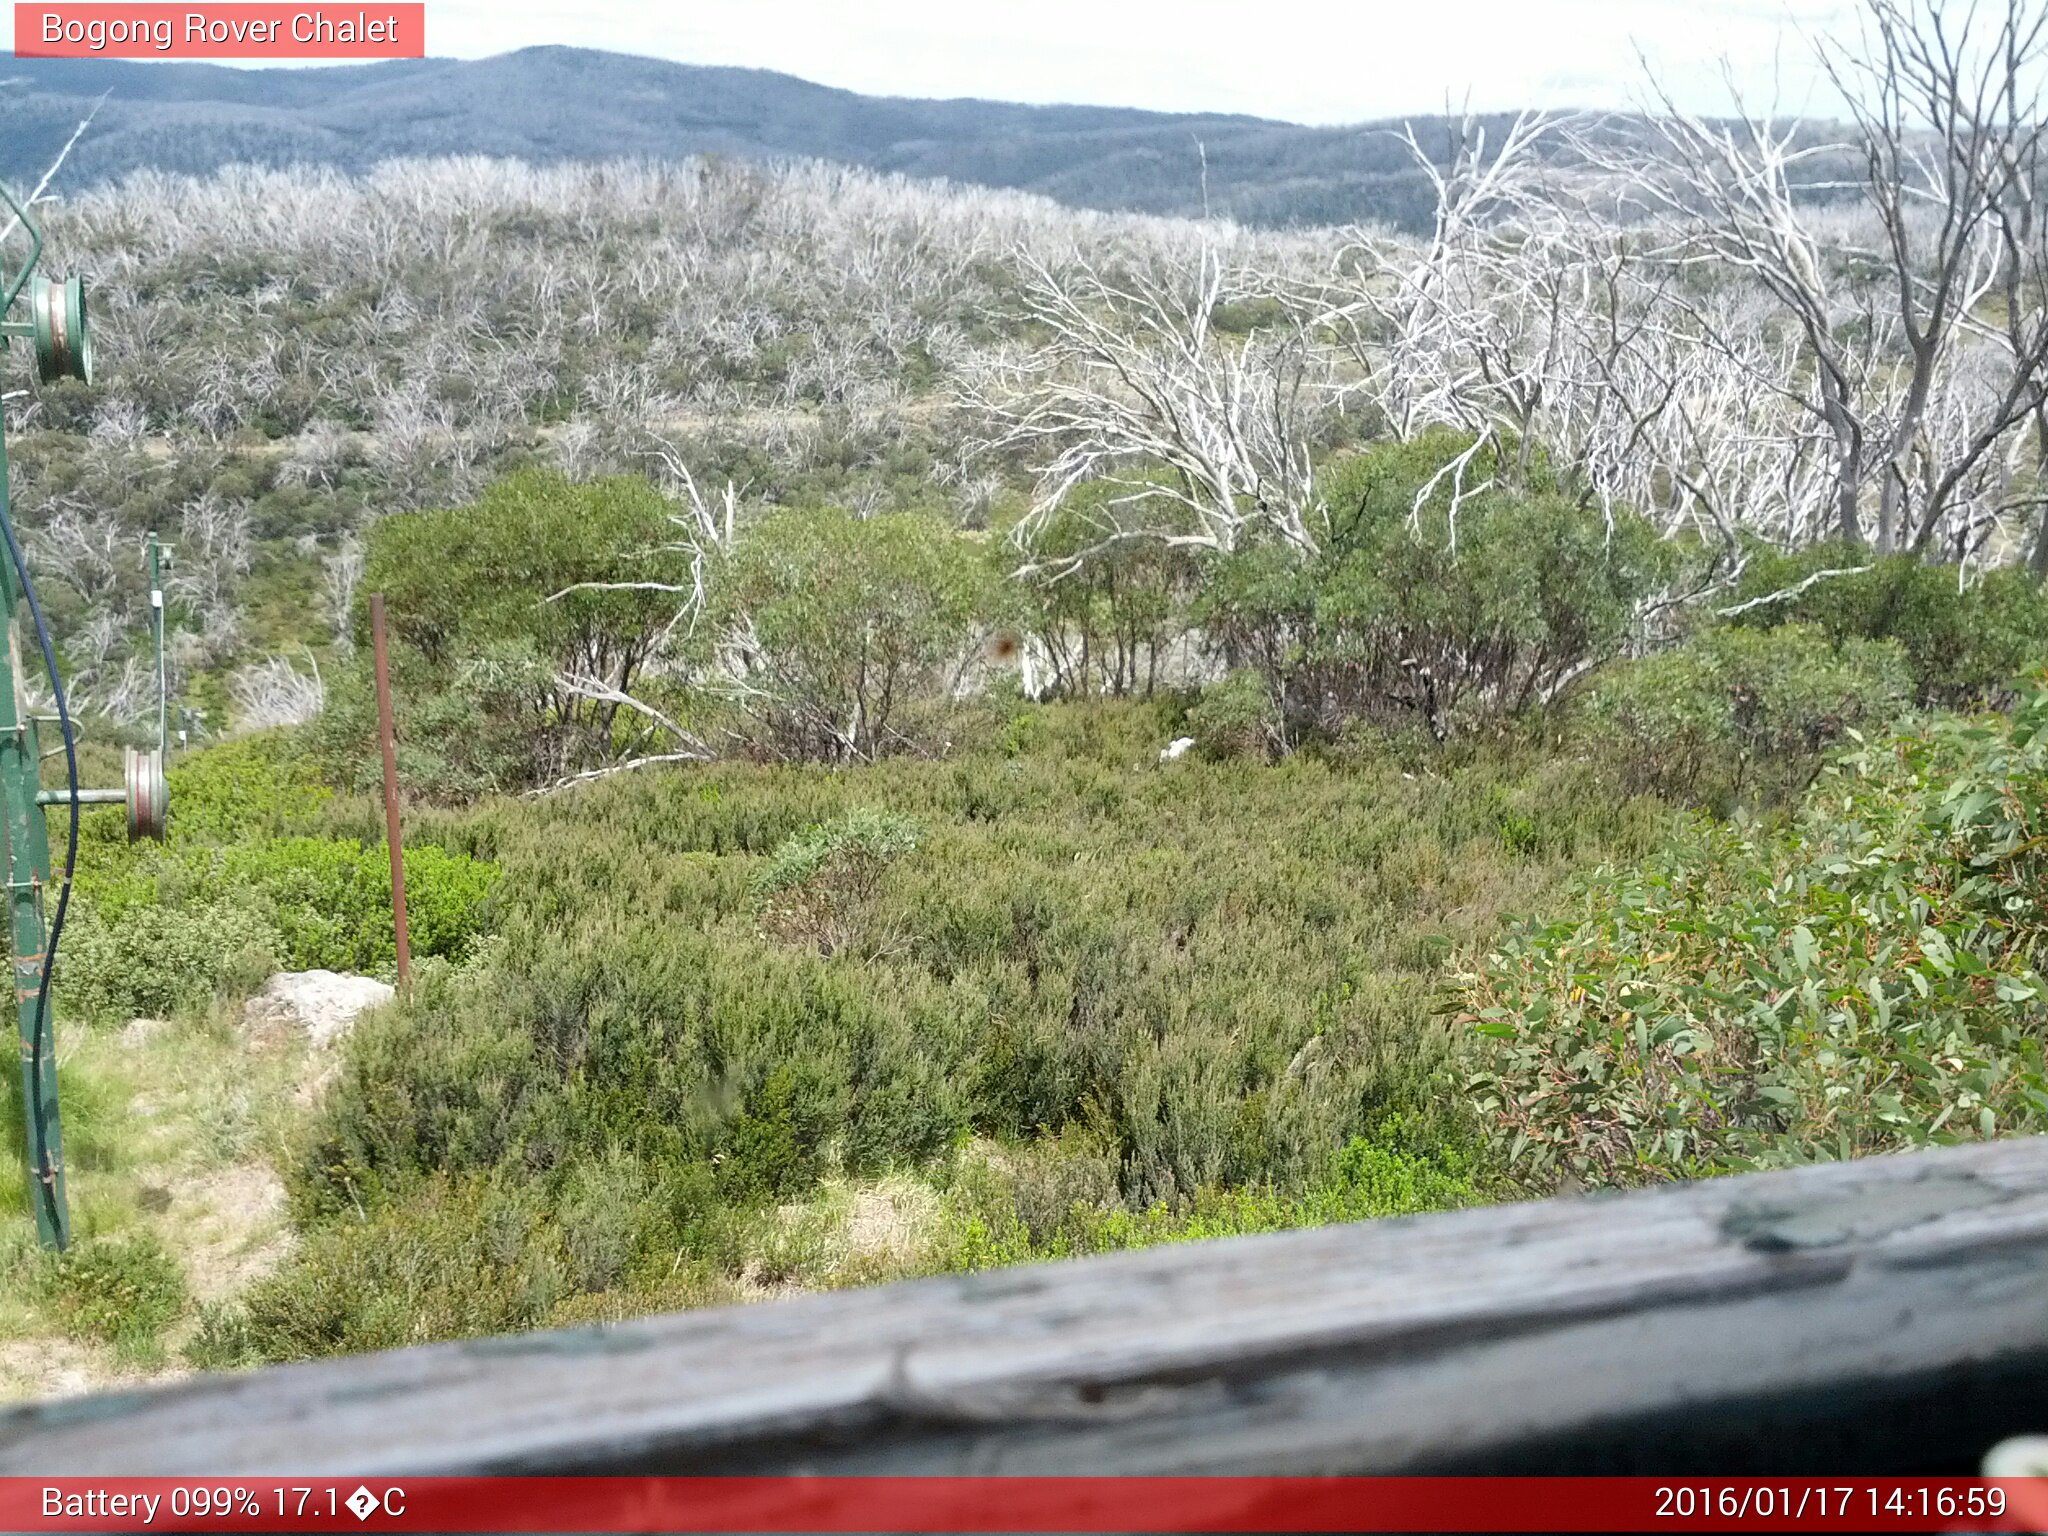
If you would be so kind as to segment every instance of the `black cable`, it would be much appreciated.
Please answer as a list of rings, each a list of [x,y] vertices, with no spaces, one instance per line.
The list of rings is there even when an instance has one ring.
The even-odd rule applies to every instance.
[[[36,1181],[60,1251],[66,1246],[66,1236],[50,1170],[47,1117],[42,1094],[42,1070],[47,1048],[49,1000],[55,955],[67,913],[77,857],[80,831],[79,782],[74,732],[54,647],[24,558],[9,518],[0,514],[0,530],[32,618],[52,688],[65,750],[70,803],[67,850],[63,878],[42,961],[31,1047],[31,1116],[36,1143]]]

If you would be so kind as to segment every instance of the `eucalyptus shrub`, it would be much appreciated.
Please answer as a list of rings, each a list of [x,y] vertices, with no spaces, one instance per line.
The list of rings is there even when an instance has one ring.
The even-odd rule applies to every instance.
[[[1603,668],[1588,688],[1578,715],[1585,734],[1632,789],[1719,807],[1747,797],[1775,801],[1793,798],[1819,773],[1830,751],[1856,733],[1883,729],[1908,706],[1913,688],[1906,660],[1895,643],[1849,639],[1833,645],[1817,628],[1790,625],[1771,630],[1714,629],[1670,650]]]
[[[1007,542],[994,549],[997,570],[1005,576],[1025,564],[1030,573],[1015,582],[1012,597],[1022,628],[1047,660],[1050,673],[1042,692],[1063,697],[1151,695],[1160,684],[1171,648],[1187,634],[1189,604],[1201,574],[1193,552],[1154,536],[1133,536],[1135,521],[1125,514],[1134,489],[1125,483],[1093,482],[1071,491],[1044,525],[1032,529],[1023,551]],[[1160,497],[1144,501],[1146,515],[1156,515]]]
[[[1896,642],[1907,660],[1917,701],[1927,707],[1963,708],[2010,703],[2019,675],[2048,661],[2048,593],[2026,569],[2016,566],[1987,571],[1967,583],[1954,565],[1929,564],[1909,555],[1876,557],[1859,547],[1834,541],[1791,553],[1761,549],[1751,553],[1730,606],[1740,608],[1731,621],[1745,628],[1767,629],[1790,624],[1813,625],[1838,645],[1854,640]]]
[[[775,511],[748,526],[715,575],[714,623],[737,681],[718,685],[734,703],[759,751],[776,758],[841,762],[867,759],[920,746],[919,708],[943,710],[984,626],[993,579],[981,554],[948,523],[924,513],[891,513],[863,519],[836,508]]]
[[[779,937],[816,948],[821,954],[829,955],[872,938],[872,920],[881,881],[889,866],[916,847],[919,833],[916,824],[902,815],[862,808],[792,835],[753,873],[750,882],[765,929]]]
[[[388,516],[370,524],[355,609],[356,663],[337,675],[318,727],[330,773],[358,788],[370,788],[377,772],[376,711],[369,666],[367,594],[382,591],[387,597],[402,778],[414,792],[445,801],[548,782],[667,740],[662,727],[618,698],[659,684],[660,663],[674,662],[675,618],[690,574],[665,497],[640,477],[616,477],[578,485],[553,472],[522,471],[495,482],[469,505]]]
[[[1268,757],[1282,741],[1277,709],[1258,674],[1247,669],[1233,672],[1206,687],[1188,713],[1187,724],[1204,756],[1212,758]]]
[[[1659,584],[1672,556],[1648,522],[1626,510],[1607,515],[1558,494],[1539,468],[1519,486],[1491,452],[1476,454],[1459,480],[1449,468],[1470,440],[1439,430],[1408,442],[1382,444],[1329,466],[1319,487],[1328,521],[1318,550],[1307,554],[1268,537],[1212,561],[1193,611],[1229,664],[1259,672],[1279,709],[1288,741],[1333,736],[1350,720],[1419,721],[1439,739],[1549,703],[1588,670],[1618,650],[1631,632],[1637,602]]]
[[[1467,982],[1464,1013],[1481,1046],[1481,1067],[1470,1084],[1500,1155],[1521,1179],[1542,1187],[1567,1174],[1586,1184],[1629,1184],[2038,1130],[2048,1123],[2042,1053],[2048,1001],[2048,687],[2034,683],[2011,719],[1941,718],[1855,754],[1816,784],[1796,825],[1781,833],[1701,822],[1650,862],[1594,878],[1562,919],[1518,928]]]

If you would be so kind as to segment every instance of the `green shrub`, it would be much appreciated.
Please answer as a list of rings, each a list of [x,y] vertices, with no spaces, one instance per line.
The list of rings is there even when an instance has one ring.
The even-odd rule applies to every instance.
[[[1092,482],[1070,491],[1050,518],[1031,528],[1022,553],[1007,539],[993,547],[996,571],[1005,578],[1023,564],[1032,574],[1007,586],[1021,626],[1047,662],[1050,675],[1040,684],[1040,694],[1066,697],[1150,695],[1158,684],[1168,650],[1187,630],[1187,605],[1200,572],[1192,552],[1155,537],[1128,537],[1137,527],[1129,515],[1137,503],[1128,483]],[[1157,498],[1148,498],[1142,509],[1146,520],[1157,516]]]
[[[271,1361],[397,1347],[428,1340],[517,1331],[535,1326],[570,1288],[559,1245],[546,1230],[533,1202],[483,1181],[430,1181],[408,1189],[406,1200],[380,1207],[364,1221],[307,1233],[280,1269],[255,1283],[240,1300],[240,1317],[215,1325],[222,1349],[246,1348]]]
[[[350,839],[301,835],[208,846],[190,832],[164,846],[88,845],[56,973],[69,1003],[98,1018],[164,1015],[202,1007],[217,994],[253,991],[277,968],[388,971],[395,960],[388,854]],[[419,958],[462,959],[483,933],[498,870],[490,863],[422,841],[405,850],[412,952]]]
[[[620,660],[650,656],[655,637],[675,613],[675,594],[658,591],[605,589],[604,583],[671,580],[687,572],[670,517],[674,509],[647,480],[633,475],[578,484],[552,471],[527,470],[495,482],[467,507],[390,515],[371,525],[354,620],[359,647],[368,649],[368,593],[383,592],[393,637],[443,667],[517,636],[550,660],[592,676],[616,676]]]
[[[160,899],[159,876],[165,869],[202,859],[214,848],[320,831],[334,803],[334,792],[321,781],[302,735],[292,730],[273,730],[220,742],[174,756],[167,773],[171,810],[167,845],[128,842],[123,811],[113,806],[91,810],[82,817],[80,855],[73,897],[111,920],[135,903],[154,904]],[[53,817],[53,842],[62,831]]]
[[[125,1358],[150,1358],[157,1352],[163,1331],[182,1314],[188,1296],[183,1270],[152,1233],[144,1231],[117,1237],[92,1237],[76,1242],[67,1253],[50,1257],[44,1275],[44,1297],[65,1331],[74,1337],[106,1341]]]
[[[826,956],[872,939],[871,924],[880,883],[888,867],[917,846],[919,830],[911,819],[891,813],[862,808],[792,836],[753,872],[751,882],[765,929],[785,940],[810,945]]]
[[[776,1067],[725,1131],[715,1161],[721,1186],[738,1202],[791,1198],[808,1190],[823,1168],[823,1148],[844,1106],[826,1075],[787,1061]]]
[[[179,842],[127,858],[119,875],[82,878],[74,920],[67,925],[58,971],[67,999],[93,1017],[117,1019],[138,1015],[164,1015],[201,1007],[218,993],[253,991],[276,968],[386,971],[395,961],[388,854],[346,839],[300,836],[218,847]],[[414,955],[460,960],[483,933],[496,867],[428,843],[405,850],[410,931]]]
[[[116,1023],[139,1016],[162,1017],[202,1009],[219,994],[253,991],[275,970],[284,945],[275,923],[257,909],[224,900],[179,907],[132,904],[105,918],[83,904],[66,926],[56,972],[61,1002],[92,1018]]]
[[[1484,1066],[1472,1086],[1499,1153],[1526,1180],[1541,1185],[1567,1173],[1587,1184],[1623,1184],[2041,1129],[2048,1119],[2042,1052],[2048,993],[2038,968],[2048,926],[2048,690],[2037,686],[2010,721],[1943,718],[1851,758],[1816,784],[1796,827],[1771,835],[1704,823],[1649,863],[1594,879],[1567,917],[1517,930],[1468,984],[1468,1016],[1483,1048]]]
[[[1623,511],[1608,517],[1557,494],[1538,473],[1516,489],[1490,453],[1477,455],[1464,472],[1469,494],[1456,498],[1450,466],[1470,442],[1436,431],[1411,442],[1383,444],[1330,465],[1319,484],[1328,517],[1313,555],[1273,540],[1256,541],[1209,563],[1194,614],[1230,664],[1263,676],[1288,740],[1335,737],[1349,720],[1420,721],[1439,739],[1549,702],[1590,666],[1619,649],[1631,630],[1636,602],[1660,583],[1672,556],[1647,520]]]
[[[274,729],[212,744],[200,750],[173,756],[168,772],[171,840],[181,843],[218,844],[304,834],[317,830],[323,812],[333,800],[333,791],[320,778],[317,764],[296,732]],[[110,830],[120,818],[109,817]]]
[[[644,478],[615,477],[578,485],[553,472],[527,470],[495,482],[467,507],[383,516],[370,525],[355,614],[358,662],[336,678],[318,730],[331,769],[344,781],[366,788],[377,772],[376,715],[368,668],[367,594],[385,593],[393,642],[394,687],[403,776],[409,788],[436,798],[461,799],[491,787],[517,788],[554,779],[669,739],[658,722],[594,691],[635,692],[651,664],[667,657],[690,560],[678,544],[671,505]],[[596,680],[599,690],[568,687],[570,677]]]
[[[1178,1210],[1202,1191],[1270,1185],[1291,1198],[1320,1179],[1331,1151],[1404,1109],[1424,1115],[1438,1140],[1465,1136],[1458,1102],[1443,1092],[1447,1042],[1431,1014],[1445,947],[1487,937],[1503,902],[1520,907],[1591,849],[1640,848],[1662,814],[1583,781],[1569,763],[1523,765],[1475,747],[1455,780],[1369,759],[1350,770],[1298,756],[1256,775],[1189,761],[1173,774],[1130,771],[1157,752],[1159,707],[1044,706],[1041,739],[1015,758],[996,748],[945,763],[903,757],[831,772],[742,764],[609,780],[575,796],[486,807],[465,818],[464,845],[489,849],[503,869],[492,957],[352,1031],[294,1188],[295,1206],[315,1227],[377,1209],[430,1170],[525,1177],[621,1149],[654,1169],[712,1166],[723,1203],[797,1199],[820,1177],[932,1168],[969,1130],[1010,1144],[1083,1127],[1113,1154],[1120,1201]],[[862,965],[760,940],[762,890],[829,864],[809,834],[868,805],[919,824],[919,849],[872,886]],[[1502,836],[1504,808],[1528,823],[1517,844]]]
[[[395,964],[389,854],[385,850],[339,839],[291,838],[224,850],[210,869],[195,877],[199,885],[242,892],[271,916],[284,942],[282,960],[287,968],[371,972]],[[498,877],[494,866],[423,843],[404,850],[409,932],[413,954],[460,960],[483,931],[485,906]]]
[[[199,1305],[195,1326],[181,1352],[184,1363],[196,1370],[211,1372],[228,1371],[263,1362],[262,1348],[250,1326],[247,1314],[231,1301],[213,1300]]]
[[[953,675],[968,659],[991,600],[991,576],[973,546],[938,517],[897,512],[865,519],[830,508],[774,512],[747,527],[714,585],[719,632],[732,637],[727,650],[746,676],[733,695],[761,750],[774,757],[811,761],[866,759],[919,745],[905,721],[918,702],[941,706],[951,698]]]
[[[1839,645],[1853,639],[1896,642],[1906,657],[1918,703],[1928,707],[1966,708],[2010,703],[2019,674],[2048,660],[2048,592],[2022,567],[2008,567],[1985,572],[1967,584],[1955,566],[1926,563],[1909,555],[1877,557],[1855,546],[1832,542],[1789,554],[1771,550],[1753,551],[1729,607],[1743,607],[1732,622],[1752,629],[1804,623],[1818,628]]]
[[[951,1183],[929,1262],[969,1263],[1462,1204],[1478,1185],[1473,1126],[1437,1009],[1446,954],[1491,937],[1503,906],[1524,909],[1594,851],[1640,851],[1663,824],[1662,807],[1620,798],[1566,758],[1535,760],[1478,740],[1430,757],[1458,771],[1410,773],[1384,752],[1340,763],[1300,754],[1255,773],[1189,760],[1172,773],[1140,772],[1178,721],[1169,705],[1037,705],[1032,731],[942,761],[903,756],[835,768],[741,763],[614,777],[570,796],[497,802],[425,818],[433,837],[503,870],[490,905],[495,937],[459,966],[422,966],[410,1002],[375,1012],[352,1031],[288,1183],[302,1242],[241,1316],[210,1325],[217,1351],[294,1356],[493,1329],[612,1317],[727,1293],[738,1275],[770,1283],[868,1271],[825,1263],[821,1222],[780,1209],[820,1199],[824,1182],[908,1175]],[[839,847],[900,851],[914,822],[918,849],[862,888],[858,965],[761,938],[764,908],[831,870]]]
[[[1263,680],[1255,672],[1240,669],[1207,686],[1188,714],[1187,726],[1203,755],[1214,759],[1271,757],[1280,740],[1280,723],[1275,705]]]
[[[1895,643],[1854,640],[1831,643],[1818,629],[1790,625],[1771,630],[1714,629],[1666,652],[1606,668],[1590,686],[1580,715],[1589,733],[1633,789],[1718,806],[1747,795],[1771,801],[1792,798],[1819,772],[1829,752],[1856,733],[1880,730],[1907,708],[1912,686],[1904,659]]]
[[[738,1266],[734,1223],[719,1213],[710,1172],[702,1163],[666,1170],[616,1147],[535,1178],[422,1176],[335,1225],[313,1225],[275,1272],[254,1283],[233,1307],[204,1314],[193,1347],[194,1362],[214,1366],[395,1347],[435,1339],[470,1337],[619,1316],[721,1296],[719,1281]],[[622,1290],[637,1292],[639,1304],[597,1305],[590,1299]]]
[[[1458,1208],[1481,1200],[1464,1156],[1452,1149],[1420,1151],[1402,1147],[1388,1124],[1377,1137],[1354,1137],[1335,1154],[1321,1178],[1304,1190],[1289,1193],[1266,1186],[1204,1189],[1180,1204],[1157,1202],[1135,1211],[1116,1197],[1114,1168],[1083,1143],[1071,1147],[1058,1141],[971,1158],[947,1191],[918,1263],[928,1271],[968,1270],[1196,1240]]]

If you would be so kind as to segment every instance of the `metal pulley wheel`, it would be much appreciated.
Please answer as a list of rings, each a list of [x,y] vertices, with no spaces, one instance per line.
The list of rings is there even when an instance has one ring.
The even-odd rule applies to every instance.
[[[74,276],[62,282],[38,275],[31,283],[30,299],[39,381],[49,383],[68,376],[90,385],[93,374],[93,352],[82,280]]]
[[[125,783],[128,835],[131,842],[143,839],[164,840],[167,831],[168,793],[162,752],[156,748],[142,751],[129,747],[125,755]]]

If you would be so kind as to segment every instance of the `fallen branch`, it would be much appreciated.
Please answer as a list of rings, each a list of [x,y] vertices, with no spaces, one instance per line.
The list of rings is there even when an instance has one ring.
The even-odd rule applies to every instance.
[[[1820,582],[1831,578],[1865,573],[1873,567],[1868,564],[1851,568],[1833,568],[1816,572],[1790,587],[1728,607],[1715,610],[1718,617],[1727,618],[1756,608],[1794,599]]]
[[[636,758],[571,775],[525,793],[525,798],[538,798],[572,787],[652,765],[686,762],[702,762],[714,760],[708,751],[689,751]]]

